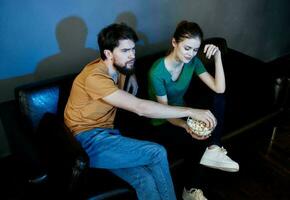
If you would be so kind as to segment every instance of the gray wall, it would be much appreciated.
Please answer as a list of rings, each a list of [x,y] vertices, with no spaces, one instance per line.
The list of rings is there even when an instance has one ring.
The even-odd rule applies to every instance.
[[[249,55],[265,61],[269,61],[290,52],[290,11],[290,1],[286,0],[227,0],[115,0],[52,0],[48,1],[30,0],[21,1],[13,0],[0,0],[0,7],[0,87],[1,93],[0,102],[13,99],[13,91],[16,86],[31,82],[78,71],[88,62],[98,56],[98,51],[96,43],[96,36],[100,29],[113,22],[124,21],[136,30],[141,39],[137,46],[137,57],[168,48],[170,39],[177,23],[183,19],[195,21],[201,25],[206,37],[213,37],[217,36],[226,38],[230,47]]]

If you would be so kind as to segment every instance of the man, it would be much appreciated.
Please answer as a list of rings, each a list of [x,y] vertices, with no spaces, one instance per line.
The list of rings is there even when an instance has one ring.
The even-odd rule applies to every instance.
[[[158,144],[146,141],[142,141],[122,136],[118,129],[114,129],[113,125],[117,107],[125,110],[133,112],[141,116],[153,118],[170,118],[191,117],[203,121],[210,127],[215,126],[216,121],[212,113],[208,110],[195,109],[184,107],[175,107],[161,104],[151,101],[140,99],[123,90],[124,83],[126,75],[131,75],[134,69],[135,55],[135,43],[138,39],[136,34],[131,28],[124,24],[113,24],[104,28],[98,35],[98,41],[101,58],[89,63],[81,72],[74,81],[64,114],[66,124],[87,153],[90,159],[90,167],[100,168],[104,168],[109,170],[133,186],[136,191],[138,198],[142,200],[155,199],[176,199],[167,159],[166,150]],[[130,84],[135,83],[131,79]]]

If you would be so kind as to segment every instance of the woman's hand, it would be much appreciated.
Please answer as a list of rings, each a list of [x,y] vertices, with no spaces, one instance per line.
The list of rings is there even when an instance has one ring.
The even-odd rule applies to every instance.
[[[204,51],[202,51],[206,54],[206,58],[210,59],[213,55],[215,60],[219,58],[221,58],[221,53],[218,47],[212,44],[206,44],[204,48]]]

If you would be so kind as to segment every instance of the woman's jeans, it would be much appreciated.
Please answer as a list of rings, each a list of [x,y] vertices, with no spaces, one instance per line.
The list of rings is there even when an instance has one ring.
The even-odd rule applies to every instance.
[[[212,93],[208,101],[204,100],[196,103],[194,107],[206,109],[210,109],[216,118],[218,122],[216,127],[211,136],[208,140],[197,140],[193,138],[182,128],[173,125],[168,122],[164,124],[157,126],[153,126],[151,131],[142,138],[163,145],[167,150],[170,160],[176,154],[182,155],[184,159],[184,164],[182,169],[178,173],[182,178],[184,182],[184,186],[188,189],[193,188],[203,188],[204,181],[203,180],[204,169],[199,163],[202,156],[207,146],[213,145],[213,144],[221,146],[221,138],[224,120],[225,102],[225,96],[221,94]]]
[[[122,136],[118,129],[107,129],[98,128],[82,132],[76,135],[76,138],[81,144],[87,153],[90,159],[90,167],[97,168],[103,168],[109,170],[133,186],[137,194],[139,200],[172,200],[176,198],[167,160],[167,154],[165,148],[162,146],[152,142],[134,139]]]

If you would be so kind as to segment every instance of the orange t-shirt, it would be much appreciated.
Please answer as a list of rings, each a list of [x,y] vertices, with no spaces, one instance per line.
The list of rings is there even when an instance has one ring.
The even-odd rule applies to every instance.
[[[88,64],[75,79],[73,83],[70,95],[68,99],[64,113],[64,119],[66,126],[70,129],[72,133],[76,135],[78,133],[95,128],[112,128],[115,126],[113,124],[117,108],[109,104],[102,100],[102,98],[114,92],[119,89],[123,89],[125,78],[124,74],[119,76],[117,85],[109,74],[107,68],[102,60],[98,59]]]

